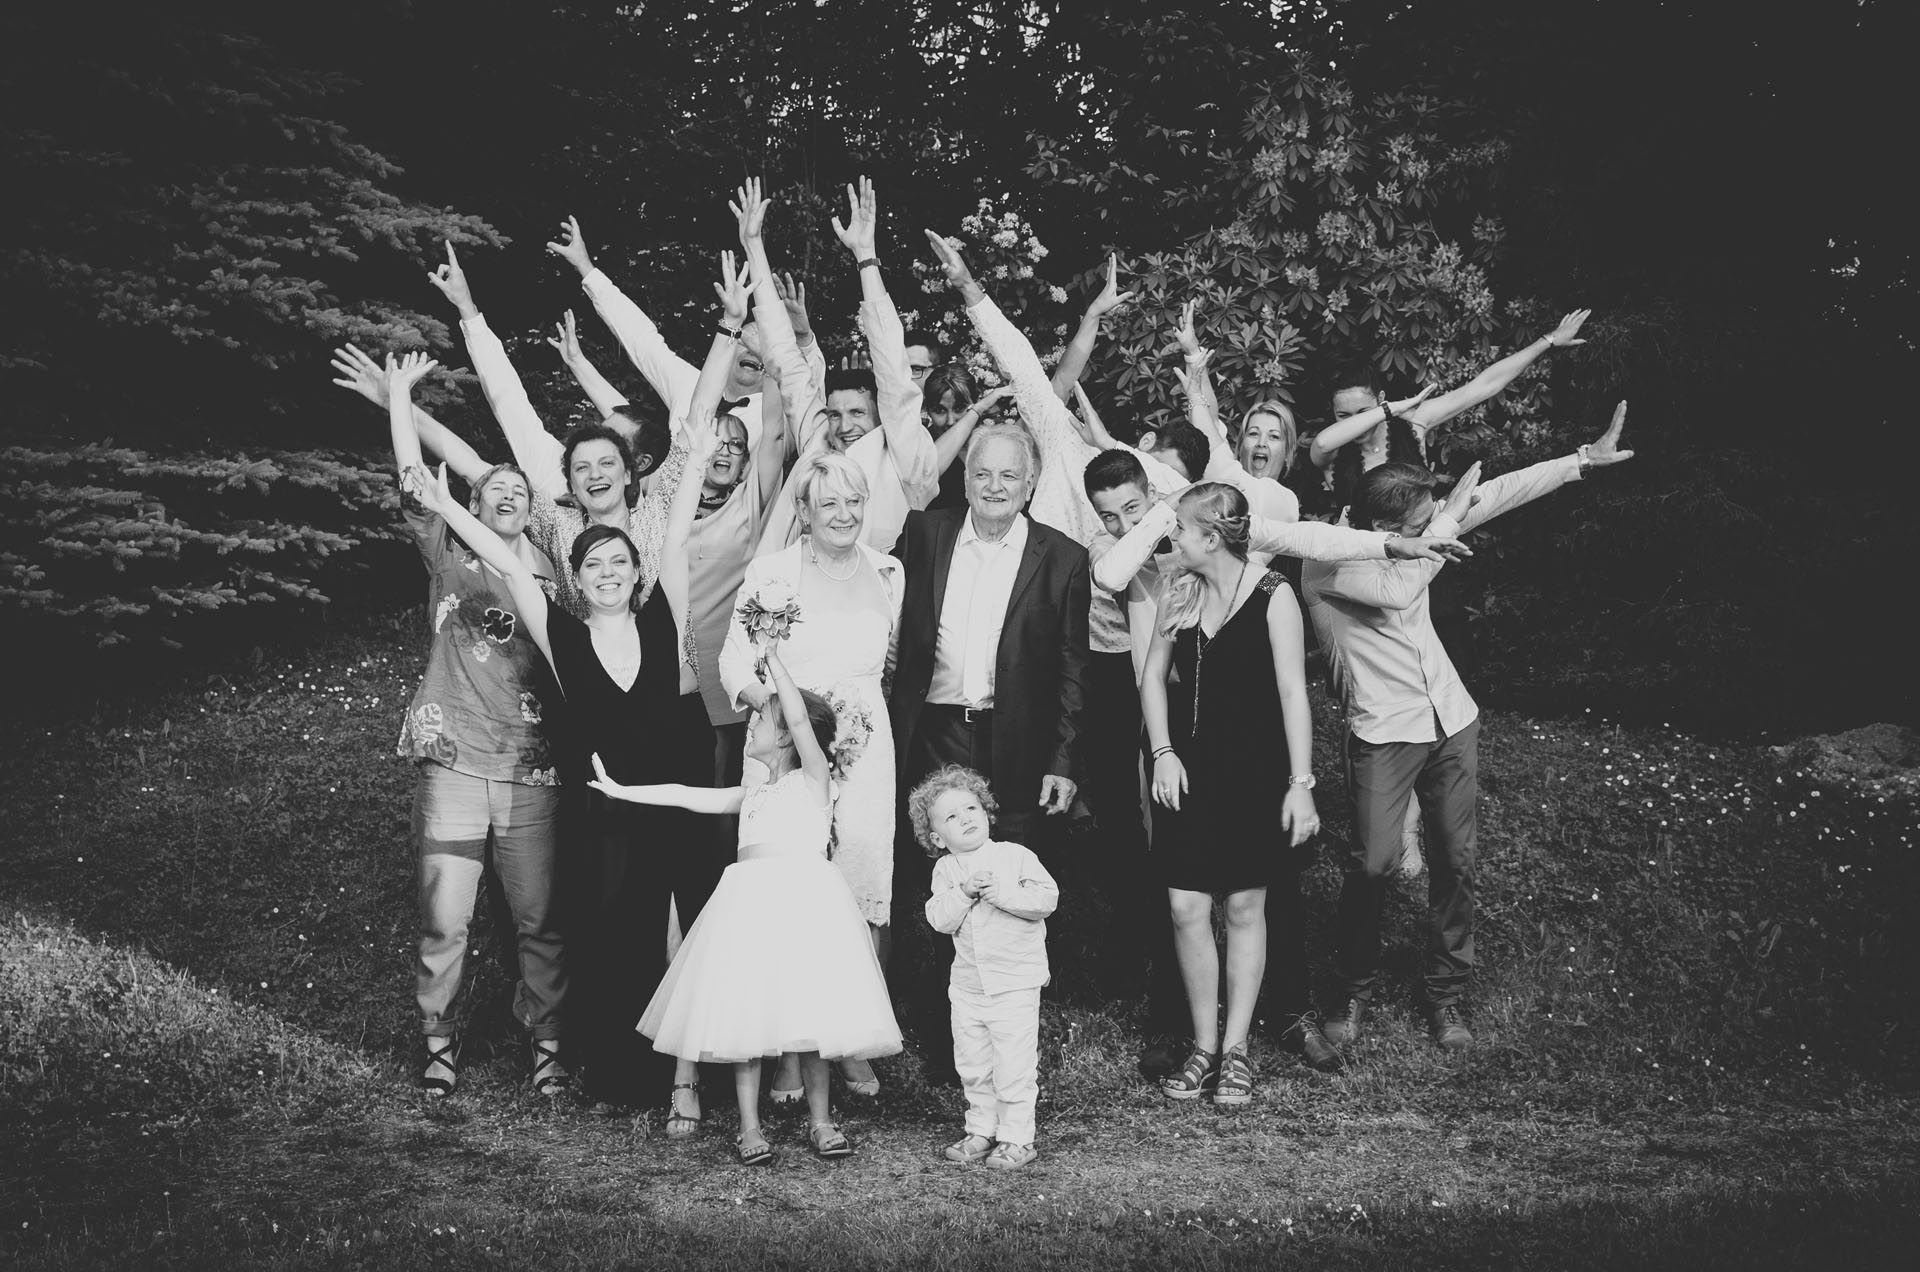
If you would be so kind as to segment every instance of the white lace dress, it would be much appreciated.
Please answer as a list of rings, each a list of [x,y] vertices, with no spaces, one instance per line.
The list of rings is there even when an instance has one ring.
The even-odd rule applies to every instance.
[[[725,871],[637,1025],[660,1052],[703,1062],[740,1062],[792,1052],[816,1051],[830,1059],[879,1057],[901,1051],[901,1036],[865,922],[843,877],[825,858],[830,811],[814,801],[803,773],[795,769],[778,781],[750,787],[741,808],[738,860]]]

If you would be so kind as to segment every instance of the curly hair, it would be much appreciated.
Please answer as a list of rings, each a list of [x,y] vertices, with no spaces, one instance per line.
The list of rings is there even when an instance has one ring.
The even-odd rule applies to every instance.
[[[907,798],[908,811],[914,836],[932,858],[938,858],[945,850],[931,828],[929,818],[932,804],[941,795],[950,791],[962,791],[973,795],[991,819],[998,807],[986,778],[972,769],[956,764],[948,764],[933,772],[913,789]]]

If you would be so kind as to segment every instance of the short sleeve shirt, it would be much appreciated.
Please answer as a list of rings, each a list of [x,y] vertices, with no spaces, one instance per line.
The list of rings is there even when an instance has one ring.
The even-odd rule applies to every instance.
[[[407,496],[404,517],[429,573],[431,644],[427,668],[404,719],[396,753],[405,758],[436,763],[469,776],[530,785],[558,785],[553,752],[543,728],[543,700],[558,694],[542,655],[523,627],[509,591],[441,521]]]

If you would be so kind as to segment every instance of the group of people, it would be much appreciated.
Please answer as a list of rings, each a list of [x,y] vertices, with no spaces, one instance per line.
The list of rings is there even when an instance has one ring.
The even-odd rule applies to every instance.
[[[1462,999],[1472,967],[1477,712],[1433,627],[1428,592],[1467,530],[1631,453],[1618,447],[1625,404],[1601,439],[1569,456],[1481,482],[1477,464],[1446,493],[1423,459],[1430,431],[1501,389],[1547,349],[1577,343],[1584,310],[1458,389],[1388,402],[1369,374],[1344,379],[1308,455],[1340,519],[1301,521],[1294,460],[1302,442],[1285,403],[1256,401],[1226,428],[1188,306],[1178,330],[1189,419],[1123,444],[1109,433],[1079,383],[1107,313],[1128,302],[1113,269],[1052,374],[941,235],[927,240],[1005,384],[985,392],[931,340],[905,330],[882,277],[874,188],[862,179],[833,227],[860,280],[861,365],[825,366],[799,282],[774,272],[763,237],[770,200],[749,180],[729,203],[742,254],[721,254],[715,334],[698,366],[672,353],[651,320],[593,263],[577,221],[549,242],[665,407],[666,426],[636,411],[582,354],[570,312],[551,342],[604,418],[557,438],[542,425],[450,246],[430,280],[457,309],[468,352],[513,458],[492,464],[412,401],[431,359],[338,352],[336,382],[387,408],[407,521],[429,572],[432,646],[398,746],[419,768],[413,812],[422,917],[416,980],[429,1093],[452,1094],[460,1078],[456,999],[483,867],[489,858],[513,920],[533,1088],[637,1105],[670,1085],[669,1137],[700,1132],[699,1063],[733,1065],[743,1164],[770,1160],[760,1101],[806,1106],[812,1150],[828,1158],[853,1151],[831,1114],[830,1074],[858,1097],[880,1093],[870,1060],[902,1050],[904,1019],[924,1066],[964,1087],[968,1114],[950,1160],[1012,1170],[1033,1160],[1040,989],[1050,981],[1045,919],[1098,891],[1127,932],[1154,1045],[1140,1063],[1170,1098],[1242,1105],[1255,1093],[1247,1043],[1263,981],[1284,1043],[1315,1069],[1339,1069],[1372,1003],[1383,891],[1416,798],[1432,861],[1425,1005],[1439,1046],[1469,1045]],[[1336,920],[1337,997],[1322,1018],[1309,988],[1300,874],[1317,829],[1303,601],[1348,714],[1346,767],[1355,823]],[[1224,902],[1224,960],[1212,926],[1214,901]],[[1303,557],[1298,587],[1271,562]]]

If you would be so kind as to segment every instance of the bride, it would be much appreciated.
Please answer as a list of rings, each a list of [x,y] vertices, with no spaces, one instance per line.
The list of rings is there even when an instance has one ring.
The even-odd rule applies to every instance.
[[[799,617],[781,645],[783,661],[799,686],[831,697],[840,711],[864,711],[872,732],[865,749],[842,778],[834,811],[832,855],[872,932],[877,950],[884,953],[891,895],[895,812],[894,752],[883,683],[892,668],[902,594],[902,565],[860,542],[869,496],[868,480],[859,465],[842,453],[819,452],[803,461],[794,472],[793,498],[806,532],[795,544],[752,561],[747,570],[718,665],[723,688],[735,707],[765,711],[775,694],[757,670],[759,652],[738,615],[738,605],[770,585],[798,599]],[[799,1100],[801,1084],[796,1056],[784,1056],[769,1095],[778,1103]],[[880,1085],[866,1061],[848,1061],[840,1067],[850,1093],[876,1096]]]

